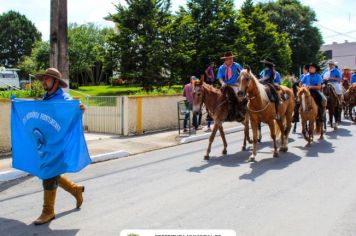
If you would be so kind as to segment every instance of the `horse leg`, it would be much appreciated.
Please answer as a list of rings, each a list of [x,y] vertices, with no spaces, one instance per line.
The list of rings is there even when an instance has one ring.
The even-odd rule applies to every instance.
[[[286,125],[284,135],[285,135],[284,152],[287,152],[288,150],[288,142],[289,136],[292,126],[292,121],[293,117],[292,113],[288,113],[287,115],[286,113]]]
[[[280,147],[279,151],[282,152],[284,152],[285,138],[285,128],[283,123],[283,119],[282,118],[277,121],[277,125],[278,125],[281,132],[279,133],[281,133],[280,136]]]
[[[206,155],[204,156],[204,160],[209,160],[209,155],[211,151],[211,147],[215,137],[217,131],[220,125],[220,122],[218,122],[214,121],[214,125],[213,130],[211,133],[210,137],[209,138],[209,143],[208,148],[206,152]]]
[[[253,134],[253,149],[252,153],[249,157],[248,161],[251,162],[255,161],[255,159],[257,152],[257,137],[258,123],[256,122],[251,121],[252,130]]]
[[[219,125],[219,130],[223,143],[224,147],[222,153],[224,155],[228,154],[227,153],[227,144],[226,140],[225,135],[222,124]]]
[[[261,126],[261,123],[259,123],[258,128],[258,142],[261,142],[262,140]]]
[[[324,135],[323,137],[324,134],[324,131],[322,127],[323,127],[323,121],[319,122],[321,121],[316,121],[318,122],[320,127],[321,127],[320,130],[320,135],[319,140],[323,140],[324,139]]]
[[[309,123],[309,131],[308,129],[309,133],[308,142],[307,146],[310,147],[311,145],[312,139],[313,141],[314,126],[314,122],[310,120]]]
[[[273,157],[279,157],[279,153],[277,147],[276,139],[275,126],[274,120],[273,120],[268,123],[270,131],[271,137],[273,144],[274,151],[273,153]]]
[[[245,120],[243,123],[244,127],[244,138],[243,145],[241,150],[244,151],[246,151],[246,147],[247,139],[251,139],[249,137],[249,128],[248,121]]]
[[[298,122],[294,122],[293,131],[293,133],[296,133],[297,123]]]

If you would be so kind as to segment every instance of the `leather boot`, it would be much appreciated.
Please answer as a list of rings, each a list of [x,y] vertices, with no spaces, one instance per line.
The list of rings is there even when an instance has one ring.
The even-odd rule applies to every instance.
[[[83,200],[83,193],[85,189],[84,186],[79,186],[72,182],[67,178],[63,176],[60,176],[58,180],[59,186],[61,187],[68,192],[72,194],[75,198],[77,202],[76,205],[77,208],[80,208],[82,204]]]
[[[44,224],[49,222],[55,218],[54,207],[56,195],[56,189],[54,190],[44,190],[44,201],[42,213],[39,218],[34,221],[35,226],[36,225],[39,225]]]

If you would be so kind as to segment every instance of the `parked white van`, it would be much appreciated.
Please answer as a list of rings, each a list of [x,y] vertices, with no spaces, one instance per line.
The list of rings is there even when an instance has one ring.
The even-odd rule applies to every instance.
[[[18,89],[20,88],[19,77],[16,71],[18,70],[16,69],[8,69],[1,67],[0,68],[0,89]]]

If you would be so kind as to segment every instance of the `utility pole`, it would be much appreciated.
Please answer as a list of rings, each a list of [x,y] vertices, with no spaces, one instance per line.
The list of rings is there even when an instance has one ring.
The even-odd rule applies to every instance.
[[[51,0],[50,28],[50,66],[58,69],[62,74],[63,79],[69,84],[69,67],[68,44],[68,40],[67,36],[68,32],[67,7],[67,0]]]

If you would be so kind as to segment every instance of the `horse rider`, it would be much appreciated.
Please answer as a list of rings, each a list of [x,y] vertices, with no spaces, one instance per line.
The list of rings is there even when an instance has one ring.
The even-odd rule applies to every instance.
[[[354,69],[354,71],[352,75],[351,76],[350,81],[351,87],[356,88],[356,69]]]
[[[267,86],[269,87],[273,97],[272,97],[271,101],[275,103],[276,116],[277,121],[278,120],[280,119],[279,110],[279,104],[282,104],[283,102],[280,95],[279,94],[278,90],[280,90],[280,86],[279,86],[276,74],[275,65],[272,61],[271,59],[265,59],[260,62],[264,64],[264,68],[260,73],[260,77],[259,81],[263,84],[269,84],[273,86]],[[280,84],[280,79],[279,82]]]
[[[303,77],[300,82],[301,85],[308,88],[317,105],[318,105],[318,119],[319,121],[323,121],[324,117],[323,115],[326,108],[327,102],[327,100],[325,96],[322,92],[322,78],[320,74],[319,75],[320,69],[320,67],[315,63],[311,63],[309,66],[309,73],[304,76]]]
[[[227,52],[226,52],[222,58],[220,58],[224,60],[224,64],[219,67],[216,79],[220,82],[221,86],[223,87],[227,85],[231,86],[234,90],[237,95],[238,89],[238,78],[240,73],[243,69],[243,67],[238,63],[233,61],[234,57],[233,53],[231,51]]]
[[[336,116],[339,122],[340,121],[341,121],[342,98],[343,93],[342,90],[341,83],[342,77],[341,79],[341,74],[340,70],[336,67],[336,63],[334,61],[330,60],[329,62],[328,60],[328,67],[323,73],[323,81],[324,81],[331,84],[334,88],[338,96],[338,107]]]
[[[224,57],[220,58],[224,60],[224,64],[220,66],[217,73],[216,80],[219,80],[220,84],[221,84],[222,88],[229,86],[233,89],[236,96],[237,96],[238,90],[238,78],[243,68],[239,63],[235,62],[234,61],[234,57],[235,57],[231,51],[224,53]],[[229,110],[232,110],[236,115],[235,107],[232,103],[230,98],[228,98],[227,91],[223,89],[225,95],[228,99],[228,102]]]

